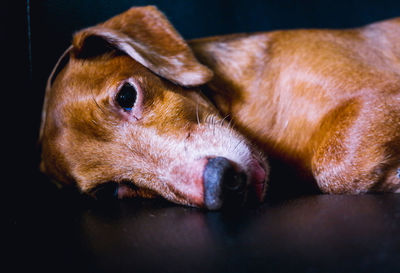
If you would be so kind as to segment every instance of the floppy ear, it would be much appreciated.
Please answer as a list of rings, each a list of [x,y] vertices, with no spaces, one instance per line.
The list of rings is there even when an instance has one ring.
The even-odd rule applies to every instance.
[[[73,56],[77,58],[90,58],[104,53],[112,48],[122,51],[155,73],[177,84],[184,86],[194,86],[204,84],[212,78],[213,72],[197,61],[188,45],[163,14],[155,6],[148,6],[144,7],[134,7],[123,13],[114,17],[103,23],[96,26],[84,29],[75,34],[73,41]]]

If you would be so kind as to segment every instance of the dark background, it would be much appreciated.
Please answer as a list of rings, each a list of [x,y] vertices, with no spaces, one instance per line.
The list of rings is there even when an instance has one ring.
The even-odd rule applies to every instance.
[[[99,204],[73,193],[59,190],[38,172],[39,150],[36,144],[46,79],[59,56],[68,46],[74,31],[100,22],[133,6],[155,4],[163,11],[183,37],[187,39],[220,34],[294,28],[343,28],[360,26],[375,21],[400,16],[400,2],[387,0],[373,1],[291,1],[219,0],[187,1],[183,0],[169,1],[42,0],[38,1],[8,1],[1,6],[1,46],[3,101],[3,133],[5,157],[3,168],[3,197],[6,225],[11,229],[6,235],[7,260],[16,273],[24,269],[59,272],[256,272],[398,272],[400,268],[400,196],[393,194],[357,196],[328,196],[319,194],[295,196],[279,194],[258,208],[250,207],[228,212],[209,212],[172,205],[161,201],[127,201],[108,204]],[[288,178],[274,178],[274,183],[284,185]]]

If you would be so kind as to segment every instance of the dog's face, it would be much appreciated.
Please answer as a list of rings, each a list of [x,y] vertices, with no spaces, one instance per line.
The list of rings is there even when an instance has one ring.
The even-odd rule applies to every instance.
[[[252,148],[243,137],[232,129],[208,100],[203,97],[196,86],[206,83],[212,76],[212,72],[197,61],[186,44],[161,13],[152,7],[132,9],[98,26],[83,30],[74,36],[73,44],[62,59],[65,65],[58,64],[49,80],[46,93],[41,131],[42,157],[41,169],[61,183],[76,184],[82,191],[94,195],[105,192],[101,189],[111,189],[109,194],[118,198],[139,196],[144,197],[161,196],[174,202],[213,209],[221,207],[225,197],[241,202],[248,191],[252,190],[261,201],[265,194],[268,169],[261,155]]]

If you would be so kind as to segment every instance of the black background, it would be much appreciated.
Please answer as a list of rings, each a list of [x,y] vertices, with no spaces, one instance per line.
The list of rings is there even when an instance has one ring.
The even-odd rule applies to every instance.
[[[278,198],[258,208],[246,208],[231,212],[208,212],[171,205],[160,201],[130,201],[111,204],[96,204],[75,194],[58,190],[38,171],[39,151],[36,145],[46,79],[60,54],[69,46],[73,31],[101,22],[133,6],[155,4],[163,11],[181,34],[186,39],[220,34],[294,28],[343,28],[360,26],[375,21],[400,16],[400,2],[387,0],[373,1],[288,1],[223,0],[183,1],[145,1],[44,0],[40,1],[10,1],[3,3],[1,9],[2,92],[4,163],[3,196],[6,225],[12,229],[7,235],[6,262],[10,262],[14,272],[20,271],[22,267],[57,272],[137,272],[141,271],[182,272],[395,272],[400,270],[400,198],[396,195],[337,196],[314,195],[304,197]]]

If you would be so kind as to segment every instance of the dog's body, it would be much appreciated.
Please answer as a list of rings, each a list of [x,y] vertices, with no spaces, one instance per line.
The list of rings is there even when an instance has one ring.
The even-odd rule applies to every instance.
[[[43,152],[42,169],[61,182],[72,184],[76,182],[82,191],[89,192],[105,182],[112,181],[117,185],[116,194],[120,197],[160,195],[174,202],[214,209],[222,206],[224,199],[241,200],[250,189],[260,201],[265,197],[268,167],[263,157],[247,140],[256,143],[258,148],[289,161],[314,178],[322,191],[330,193],[361,193],[371,191],[400,191],[400,19],[394,19],[351,30],[302,30],[220,36],[189,41],[187,45],[163,16],[152,6],[132,9],[97,26],[83,30],[75,35],[72,47],[66,52],[71,58],[61,73],[53,72],[49,80],[43,114],[41,137]],[[213,91],[208,95],[216,107],[199,93],[196,87],[205,84]],[[231,129],[228,119],[241,134]],[[126,98],[134,97],[131,104]],[[122,89],[127,95],[121,96]]]
[[[228,36],[196,40],[189,43],[199,60],[214,71],[215,76],[209,84],[213,90],[214,100],[224,115],[229,114],[241,132],[254,141],[268,153],[272,153],[292,162],[315,177],[319,186],[324,192],[335,193],[358,193],[373,190],[383,190],[394,191],[400,188],[399,178],[397,172],[400,166],[400,18],[357,29],[339,31],[311,30],[280,31],[268,33]]]

